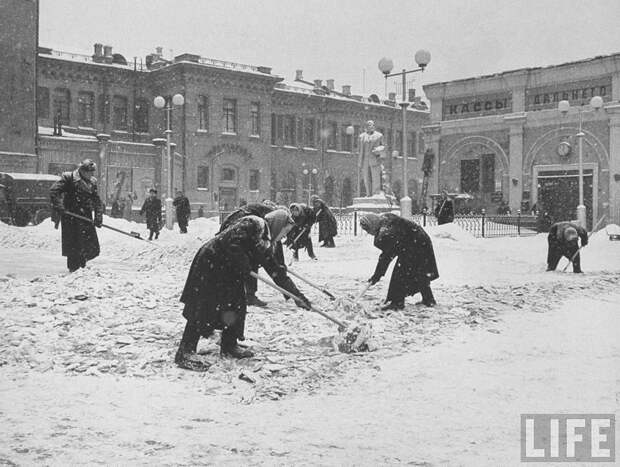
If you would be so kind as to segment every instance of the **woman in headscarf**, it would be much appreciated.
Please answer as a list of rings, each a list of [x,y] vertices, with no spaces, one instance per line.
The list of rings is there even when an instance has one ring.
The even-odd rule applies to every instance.
[[[419,292],[422,294],[422,304],[433,307],[436,303],[429,283],[439,277],[431,239],[423,229],[416,223],[393,214],[387,213],[380,215],[368,213],[360,219],[360,226],[367,232],[374,237],[374,245],[382,252],[379,257],[374,274],[368,281],[372,284],[377,283],[387,270],[389,265],[393,258],[397,258],[393,271],[385,303],[381,310],[395,310],[404,309],[405,296],[412,296]]]
[[[324,201],[314,194],[311,199],[315,216],[319,226],[319,242],[323,242],[322,247],[335,248],[334,238],[337,234],[337,223],[336,219],[331,211]]]
[[[286,268],[276,260],[273,247],[283,238],[292,225],[286,212],[279,212],[266,221],[256,216],[246,216],[206,243],[198,251],[194,259],[180,300],[185,304],[183,314],[187,321],[180,345],[175,357],[176,364],[183,368],[198,371],[206,371],[210,365],[196,357],[195,353],[200,337],[210,337],[215,329],[221,330],[221,355],[236,358],[248,358],[253,356],[253,352],[238,345],[238,340],[244,340],[244,328],[247,306],[244,282],[252,269],[252,264],[258,264],[265,268],[275,283],[301,298],[296,303],[298,307],[309,309],[310,303],[286,274]]]

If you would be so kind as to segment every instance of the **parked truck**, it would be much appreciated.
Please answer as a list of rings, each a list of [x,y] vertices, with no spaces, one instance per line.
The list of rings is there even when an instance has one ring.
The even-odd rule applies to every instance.
[[[31,173],[0,173],[0,220],[11,225],[26,226],[31,223],[36,225],[51,215],[50,198],[50,188],[60,177],[55,175]]]

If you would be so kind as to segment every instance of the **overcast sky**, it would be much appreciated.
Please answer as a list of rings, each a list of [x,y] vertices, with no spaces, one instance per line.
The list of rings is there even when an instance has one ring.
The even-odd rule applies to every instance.
[[[383,55],[392,58],[397,69],[415,67],[414,52],[421,48],[431,51],[432,59],[424,75],[415,74],[416,88],[423,84],[476,76],[526,67],[544,66],[620,52],[620,0],[303,0],[40,0],[40,45],[76,52],[92,53],[92,44],[99,42],[113,46],[113,50],[132,60],[134,56],[143,57],[159,45],[163,46],[165,57],[186,52],[212,58],[273,67],[273,72],[293,82],[296,69],[303,69],[306,80],[334,78],[338,88],[344,84],[352,84],[354,93],[384,92],[384,80],[376,64]],[[388,90],[395,90],[391,81]]]

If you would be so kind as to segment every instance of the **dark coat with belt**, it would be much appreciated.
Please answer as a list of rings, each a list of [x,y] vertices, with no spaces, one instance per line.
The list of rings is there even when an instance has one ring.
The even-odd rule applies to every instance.
[[[243,339],[244,325],[247,308],[245,284],[254,263],[259,264],[267,271],[275,283],[297,296],[303,297],[286,273],[286,269],[276,261],[270,242],[270,233],[265,221],[255,216],[246,216],[233,225],[204,244],[197,253],[192,263],[182,295],[180,300],[185,304],[183,316],[201,329],[206,325],[216,329],[233,328],[237,338]]]
[[[310,240],[310,232],[312,227],[316,221],[316,217],[313,209],[304,204],[300,204],[301,214],[292,217],[296,224],[287,235],[287,241],[284,243],[294,249],[304,248]]]
[[[337,234],[337,222],[335,217],[327,205],[322,200],[318,200],[314,209],[315,216],[319,226],[319,242],[333,239]]]
[[[222,222],[218,233],[220,233],[230,226],[243,217],[250,215],[254,215],[264,219],[265,215],[274,210],[275,209],[271,207],[260,203],[250,203],[230,213]]]
[[[146,220],[147,228],[152,231],[159,231],[161,226],[162,218],[162,204],[160,199],[155,197],[155,198],[148,197],[144,202],[142,207],[140,211],[140,215],[146,214]]]
[[[431,240],[427,233],[417,223],[387,212],[381,216],[380,228],[375,236],[374,245],[382,252],[377,263],[374,276],[378,278],[383,276],[393,258],[398,257],[390,281],[387,297],[387,301],[400,300],[407,296],[413,295],[421,291],[421,287],[429,286],[430,281],[437,279],[439,275]]]
[[[439,226],[440,225],[453,222],[454,220],[454,208],[452,200],[448,198],[442,198],[435,209],[435,215],[437,218]]]
[[[79,171],[64,172],[61,177],[50,189],[50,193],[52,208],[57,211],[62,210],[80,215],[92,220],[94,212],[94,218],[99,224],[102,220],[103,212],[103,206],[98,194],[97,181],[93,176],[88,182],[80,176]],[[62,239],[62,255],[66,257],[79,257],[90,261],[99,255],[100,249],[96,229],[92,222],[83,221],[64,214],[61,219]]]

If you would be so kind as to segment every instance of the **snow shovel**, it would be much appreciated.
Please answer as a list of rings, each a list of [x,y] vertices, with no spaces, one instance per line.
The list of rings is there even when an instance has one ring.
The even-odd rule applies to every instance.
[[[326,289],[304,277],[295,272],[290,269],[289,268],[287,272],[313,287],[319,290],[329,297],[331,301],[332,300],[336,300],[336,297]]]
[[[310,305],[310,310],[317,313],[333,322],[339,326],[338,328],[340,335],[337,341],[338,349],[342,352],[347,353],[366,350],[369,350],[368,341],[371,336],[371,331],[369,326],[361,324],[351,326]],[[292,293],[270,281],[264,278],[251,270],[250,275],[255,278],[265,283],[271,287],[296,301],[304,301]]]
[[[145,239],[141,238],[140,234],[136,232],[127,232],[105,224],[102,224],[102,227],[104,227],[122,234],[144,241],[149,242]],[[94,224],[94,221],[88,218],[71,212],[65,211],[64,214],[81,220],[89,223]]]

